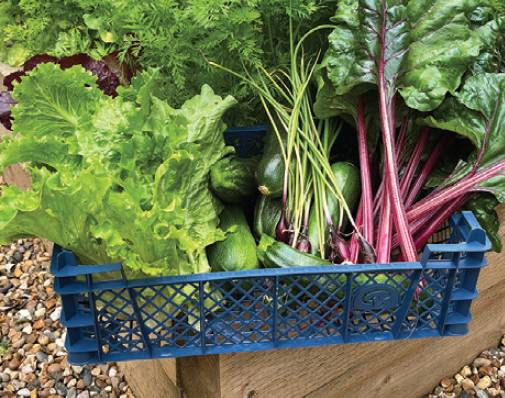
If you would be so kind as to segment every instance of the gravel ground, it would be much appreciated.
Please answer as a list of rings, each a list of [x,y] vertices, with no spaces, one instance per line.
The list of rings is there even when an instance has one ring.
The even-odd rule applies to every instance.
[[[440,383],[427,398],[468,398],[472,397],[483,398],[492,398],[496,397],[505,398],[505,335],[501,340],[499,347],[489,349],[483,352],[474,360],[472,364],[464,367],[456,374],[452,377],[445,378]]]
[[[124,378],[115,364],[92,367],[78,367],[68,365],[64,348],[64,330],[59,321],[61,309],[59,299],[53,290],[53,280],[48,270],[50,257],[41,240],[37,239],[19,240],[15,245],[0,247],[0,397],[47,397],[54,398],[58,397],[77,398],[102,397],[132,398],[133,396]]]

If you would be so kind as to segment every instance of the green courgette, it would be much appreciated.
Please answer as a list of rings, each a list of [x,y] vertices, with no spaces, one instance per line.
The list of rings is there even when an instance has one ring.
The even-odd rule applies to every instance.
[[[284,160],[281,154],[275,153],[276,154],[264,155],[260,161],[256,173],[256,178],[258,186],[258,189],[262,195],[278,198],[282,196],[285,168]]]
[[[275,239],[265,234],[262,234],[257,250],[258,254],[258,257],[264,266],[268,268],[286,268],[298,266],[317,266],[330,265],[331,263],[316,256],[298,251],[298,250],[284,243],[276,241]]]
[[[259,239],[263,233],[275,238],[276,232],[276,228],[281,218],[282,212],[282,204],[281,200],[261,195],[258,199],[256,204],[254,216],[254,235]]]
[[[224,209],[221,216],[220,228],[229,232],[225,240],[215,243],[207,249],[208,258],[212,271],[238,271],[255,269],[259,268],[259,264],[256,251],[256,243],[248,224],[243,210],[237,206],[231,206]]]
[[[267,235],[263,234],[258,247],[258,257],[263,265],[268,268],[288,268],[300,266],[329,266],[331,263],[316,256],[301,252],[284,243],[279,242]],[[337,275],[333,274],[331,282],[328,283],[329,278],[321,275],[317,277],[317,283],[311,282],[314,279],[310,277],[300,277],[300,282],[302,286],[312,284],[310,291],[313,295],[318,294],[321,299],[324,299],[319,289],[324,289],[326,294],[330,294],[336,290],[339,286],[344,287],[348,280],[348,276],[352,278],[352,284],[353,288],[371,284],[386,284],[391,286],[396,289],[403,283],[405,290],[410,282],[409,278],[402,274],[397,274],[393,276],[381,273],[374,274],[372,283],[368,274],[356,272],[357,273],[341,273]],[[340,288],[337,294],[337,298],[343,298],[344,293],[344,289]],[[296,295],[297,288],[293,291]]]
[[[285,172],[285,163],[278,140],[274,134],[270,133],[267,137],[263,155],[258,164],[256,171],[256,179],[258,186],[258,188],[262,195],[278,198],[282,196]]]

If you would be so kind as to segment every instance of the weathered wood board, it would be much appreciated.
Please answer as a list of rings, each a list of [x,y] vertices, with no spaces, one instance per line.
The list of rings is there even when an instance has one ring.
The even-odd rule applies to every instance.
[[[308,397],[313,398],[367,397],[372,396],[379,398],[404,397],[412,398],[425,396],[443,378],[456,372],[486,348],[494,346],[505,332],[505,253],[500,254],[492,253],[489,257],[489,266],[483,270],[479,282],[480,296],[472,306],[474,317],[469,335],[463,337],[409,341],[377,343],[241,354],[235,354],[197,358],[184,358],[177,360],[177,385],[185,398],[286,398]],[[162,389],[158,390],[154,381],[144,383],[150,387],[144,390],[134,389],[137,398],[164,398],[178,395],[166,395]],[[153,361],[161,369],[164,363],[171,367],[173,360]],[[500,218],[505,221],[505,206],[500,209]],[[501,232],[505,237],[505,222]],[[140,372],[146,377],[146,372]]]
[[[178,398],[181,396],[178,388],[176,384],[176,361],[168,359],[161,361],[143,361],[120,363],[119,367],[124,374],[132,391],[137,398],[142,397],[147,397],[154,398],[158,397],[169,398]]]

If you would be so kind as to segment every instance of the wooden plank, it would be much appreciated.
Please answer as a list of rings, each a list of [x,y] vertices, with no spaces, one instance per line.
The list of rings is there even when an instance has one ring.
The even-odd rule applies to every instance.
[[[158,360],[158,362],[161,366],[170,380],[171,380],[174,385],[177,385],[177,379],[176,360],[174,359],[161,359],[163,360]]]
[[[208,356],[204,357],[193,357],[177,359],[177,375],[178,385],[182,392],[183,398],[217,398],[221,397],[220,374],[220,361],[219,356]]]
[[[474,306],[475,317],[470,335],[463,337],[410,341],[391,343],[375,343],[335,347],[327,347],[263,353],[229,355],[220,357],[221,373],[221,397],[287,397],[291,398],[302,397],[320,398],[343,397],[420,397],[425,395],[444,377],[453,374],[479,354],[482,350],[495,345],[505,330],[505,313],[499,310],[505,308],[505,283],[501,283],[491,289],[486,290]]]
[[[497,310],[505,307],[505,253],[499,254],[489,255],[490,265],[483,270],[479,285],[481,295],[472,308],[475,318],[471,326],[471,333],[465,337],[341,346],[247,354],[233,354],[220,357],[221,397],[307,397],[367,397],[371,395],[378,397],[406,396],[413,397],[424,395],[444,377],[456,371],[483,350],[494,345],[505,330],[505,314]],[[505,221],[505,214],[503,206],[500,210],[501,219]],[[502,227],[502,236],[505,236],[505,223]]]
[[[157,361],[138,361],[134,362],[128,362],[117,364],[124,374],[136,398],[179,398],[180,394],[178,388],[165,371],[163,366]]]

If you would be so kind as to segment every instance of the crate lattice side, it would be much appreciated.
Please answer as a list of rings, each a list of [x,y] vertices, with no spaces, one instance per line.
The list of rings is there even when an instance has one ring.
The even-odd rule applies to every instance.
[[[135,280],[128,280],[120,264],[93,266],[79,266],[73,253],[55,247],[51,268],[56,277],[55,289],[62,297],[62,322],[67,328],[66,344],[70,362],[78,364],[167,357],[176,357],[297,347],[455,335],[467,334],[472,300],[478,296],[476,286],[481,267],[486,265],[484,253],[490,249],[490,243],[472,213],[466,212],[453,216],[448,230],[451,234],[446,243],[428,243],[419,263],[400,263],[381,265],[326,266],[260,270]],[[102,280],[104,275],[117,275],[114,280]]]

